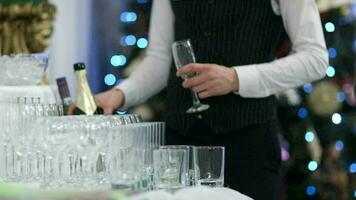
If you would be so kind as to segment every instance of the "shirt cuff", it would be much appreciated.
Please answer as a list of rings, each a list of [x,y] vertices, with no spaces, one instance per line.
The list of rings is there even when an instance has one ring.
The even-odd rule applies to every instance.
[[[252,65],[250,66],[234,67],[239,79],[239,92],[234,94],[237,94],[243,97],[248,98],[257,97],[259,92],[260,86],[259,81],[260,79],[258,70],[256,69],[256,65]]]
[[[119,109],[121,110],[126,110],[135,105],[135,99],[136,101],[135,94],[135,89],[136,87],[134,83],[128,79],[127,79],[115,87],[116,88],[120,89],[123,93],[124,95],[125,101],[124,105]]]

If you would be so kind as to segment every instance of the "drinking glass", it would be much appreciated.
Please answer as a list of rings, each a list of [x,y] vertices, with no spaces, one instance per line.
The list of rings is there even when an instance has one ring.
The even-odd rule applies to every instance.
[[[177,69],[178,70],[182,68],[188,64],[194,63],[197,61],[196,60],[193,48],[190,39],[186,39],[186,40],[177,41],[172,44],[172,49],[175,65]],[[199,113],[207,110],[211,107],[210,106],[206,104],[202,104],[199,99],[198,94],[191,89],[190,90],[193,100],[193,106],[189,108],[186,112],[189,114]],[[193,77],[197,75],[195,73],[191,73],[187,75],[184,75],[182,78],[185,80]]]
[[[144,149],[128,148],[123,148],[114,146],[110,148],[110,178],[111,188],[115,190],[131,190],[140,189],[141,181],[141,173],[144,163]]]
[[[204,147],[195,147],[194,150],[195,177],[196,185],[202,186],[219,187],[223,187],[224,183],[224,178],[225,156],[225,148],[217,146],[208,146]]]
[[[154,178],[155,188],[158,189],[162,189],[171,192],[189,186],[189,181],[187,176],[189,168],[188,167],[188,151],[184,149],[157,149],[153,151]]]
[[[161,149],[182,149],[187,151],[188,155],[187,154],[188,160],[188,164],[189,170],[187,174],[186,175],[189,181],[189,185],[192,186],[196,185],[195,184],[195,177],[194,172],[195,174],[194,157],[194,146],[188,145],[166,145],[158,147]]]

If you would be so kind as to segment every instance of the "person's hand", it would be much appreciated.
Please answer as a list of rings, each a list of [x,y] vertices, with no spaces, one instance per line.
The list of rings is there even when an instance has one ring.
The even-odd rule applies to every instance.
[[[183,82],[183,88],[192,88],[192,90],[198,93],[199,97],[203,99],[209,97],[226,95],[226,94],[239,91],[239,82],[237,74],[234,68],[227,68],[227,67],[214,64],[199,64],[193,63],[195,64],[190,64],[177,71],[177,76],[181,76],[186,75],[190,73],[196,73],[197,76],[188,79]]]
[[[110,115],[116,110],[123,106],[124,104],[125,99],[124,94],[120,89],[115,88],[108,91],[98,94],[95,96],[95,100],[98,106],[102,108],[104,110],[104,114],[106,115]]]

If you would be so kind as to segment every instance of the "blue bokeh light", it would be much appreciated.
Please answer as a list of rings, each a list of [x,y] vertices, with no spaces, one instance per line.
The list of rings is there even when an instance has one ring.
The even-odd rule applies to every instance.
[[[124,115],[129,111],[123,110],[119,110],[115,112],[119,115]]]
[[[316,194],[316,187],[311,185],[309,186],[308,186],[306,190],[306,194],[309,196],[312,196]]]
[[[342,121],[342,116],[338,113],[336,113],[332,115],[332,122],[337,125],[341,123]]]
[[[349,168],[349,172],[352,173],[356,173],[356,163],[352,163]]]
[[[307,117],[308,116],[308,112],[306,108],[300,108],[298,112],[298,116],[303,119]]]
[[[327,76],[331,78],[331,77],[335,76],[336,72],[334,68],[335,67],[330,66],[328,67],[326,72]]]
[[[147,48],[148,44],[148,40],[144,38],[141,38],[137,40],[137,46],[142,49]]]
[[[335,31],[335,26],[332,22],[328,22],[325,24],[325,28],[327,32],[331,32],[330,33]]]
[[[329,57],[332,58],[336,58],[337,54],[337,52],[335,48],[330,48],[328,49],[329,55]]]
[[[313,90],[313,85],[310,83],[308,83],[304,85],[303,88],[306,93],[311,93]]]
[[[305,140],[310,143],[314,141],[315,137],[314,133],[312,132],[307,132],[305,135]]]
[[[335,149],[338,151],[342,151],[344,148],[344,142],[340,140],[339,140],[337,141],[336,141],[335,145]]]
[[[318,166],[318,163],[315,161],[310,161],[308,165],[308,169],[311,171],[313,171],[317,170]]]
[[[116,84],[116,76],[112,74],[107,74],[104,79],[105,84],[109,86],[112,86]]]
[[[136,42],[136,37],[133,35],[128,35],[125,39],[126,44],[131,46],[135,44]]]
[[[121,12],[120,19],[122,22],[135,22],[137,19],[137,14],[134,12],[123,12],[122,14]]]
[[[112,56],[112,57],[110,61],[111,65],[115,66],[113,67],[124,66],[126,64],[127,60],[125,56],[121,55],[116,55]]]
[[[137,3],[142,4],[148,3],[148,0],[136,0]]]
[[[337,100],[341,103],[345,101],[346,100],[346,96],[345,92],[339,92],[337,95]]]

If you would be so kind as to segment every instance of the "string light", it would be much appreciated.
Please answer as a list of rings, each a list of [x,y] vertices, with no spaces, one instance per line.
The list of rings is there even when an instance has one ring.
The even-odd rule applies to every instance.
[[[310,143],[314,141],[315,137],[314,133],[312,132],[307,132],[305,135],[305,140]]]
[[[312,185],[308,186],[306,189],[306,193],[308,196],[312,196],[316,194],[316,187]]]
[[[331,77],[335,76],[336,71],[335,71],[334,67],[330,66],[328,67],[326,72],[327,76],[331,78]]]
[[[123,66],[125,65],[127,61],[125,56],[121,55],[116,55],[112,56],[110,63],[111,61],[111,65],[115,66],[113,67]]]
[[[313,87],[312,84],[308,83],[304,85],[303,88],[306,93],[311,93],[313,91]]]
[[[123,36],[120,40],[120,44],[123,46],[130,46],[135,45],[136,41],[136,37],[133,35],[129,35],[127,36]]]
[[[316,171],[318,167],[318,163],[315,161],[310,161],[308,165],[308,169],[311,171]]]
[[[332,122],[337,125],[341,123],[342,121],[342,116],[338,113],[336,113],[332,115]]]
[[[329,57],[332,58],[336,58],[337,54],[337,52],[335,48],[330,48],[328,49],[329,55]]]
[[[104,81],[106,85],[111,86],[115,85],[116,81],[116,76],[112,74],[108,74],[104,77]]]
[[[352,163],[349,168],[349,172],[352,173],[356,173],[356,163]]]
[[[148,45],[148,40],[144,38],[141,38],[137,40],[137,46],[142,49],[146,48]]]
[[[342,151],[344,147],[344,142],[340,140],[338,140],[335,144],[335,149],[338,151]]]
[[[300,108],[298,112],[298,116],[303,119],[307,117],[308,116],[308,112],[306,108]]]
[[[125,115],[128,111],[125,110],[123,111],[120,110],[115,112],[119,115]]]
[[[123,12],[120,16],[120,20],[123,22],[127,22],[125,23],[131,22],[135,22],[137,19],[137,14],[134,12]]]
[[[345,101],[346,100],[346,96],[345,92],[339,92],[337,95],[337,100],[341,103]]]
[[[325,28],[327,32],[331,32],[330,33],[335,31],[335,25],[333,23],[329,22],[325,24]]]

